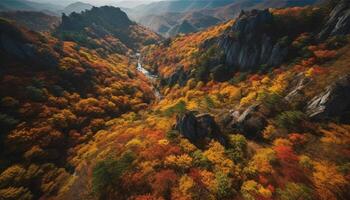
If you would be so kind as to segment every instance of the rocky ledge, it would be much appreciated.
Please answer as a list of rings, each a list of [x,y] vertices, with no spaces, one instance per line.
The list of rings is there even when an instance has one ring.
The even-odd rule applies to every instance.
[[[349,74],[341,78],[319,95],[313,98],[308,104],[306,108],[306,112],[308,116],[312,119],[320,120],[325,119],[330,119],[335,118],[339,120],[349,122],[350,120],[350,74]]]

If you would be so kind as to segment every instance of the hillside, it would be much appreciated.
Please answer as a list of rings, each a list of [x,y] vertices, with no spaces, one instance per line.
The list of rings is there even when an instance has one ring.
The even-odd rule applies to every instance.
[[[89,141],[97,131],[104,128],[107,121],[128,112],[144,109],[154,98],[146,78],[136,71],[135,60],[122,55],[101,50],[97,51],[80,46],[75,42],[61,41],[47,34],[41,34],[18,27],[11,22],[0,19],[0,64],[1,68],[0,87],[1,110],[0,119],[1,134],[0,153],[0,168],[1,172],[0,185],[0,199],[37,199],[55,194],[74,170],[67,162],[67,159],[75,154],[75,148],[81,144]],[[11,179],[16,176],[16,180]]]
[[[120,53],[126,53],[128,49],[137,50],[143,45],[150,44],[156,42],[160,37],[156,34],[130,20],[126,14],[119,8],[106,6],[102,7],[94,7],[90,10],[87,10],[80,13],[73,13],[68,16],[63,13],[62,22],[57,29],[55,35],[64,40],[73,41],[83,46],[91,48],[97,48],[102,47],[111,51],[117,51]]]
[[[310,6],[241,11],[236,18],[193,33],[185,33],[163,40],[156,34],[131,21],[120,9],[106,6],[63,16],[61,25],[51,34],[31,31],[0,18],[0,133],[0,199],[46,200],[347,200],[350,193],[350,1],[338,0]],[[186,31],[193,28],[189,21],[178,29]],[[154,41],[151,45],[145,40],[150,38]]]
[[[193,32],[204,29],[216,24],[221,23],[238,16],[241,10],[265,9],[270,8],[280,8],[300,6],[311,5],[320,2],[315,0],[299,1],[295,1],[285,0],[281,1],[269,0],[242,0],[236,1],[232,0],[217,7],[202,7],[199,9],[195,9],[183,10],[176,12],[166,12],[162,9],[163,13],[159,13],[153,12],[140,15],[140,11],[134,13],[133,10],[128,10],[128,14],[132,16],[138,22],[150,28],[150,29],[167,37],[176,36],[174,35],[178,34],[182,32],[175,32],[181,24],[185,21],[189,22],[193,28]]]
[[[48,15],[44,13],[40,12],[28,11],[15,11],[13,12],[0,12],[0,17],[10,20],[14,21],[18,24],[27,28],[34,31],[43,32],[48,32],[52,31],[57,27],[60,22],[60,18],[55,16]]]
[[[57,11],[63,8],[61,6],[48,3],[37,3],[32,1],[22,0],[1,0],[0,3],[0,7],[2,11],[40,11],[45,12],[49,14],[57,14]]]

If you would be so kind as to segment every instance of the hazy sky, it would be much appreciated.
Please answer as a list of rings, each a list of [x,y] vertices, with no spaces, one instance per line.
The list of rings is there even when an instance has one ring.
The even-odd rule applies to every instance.
[[[78,2],[78,1],[83,2],[89,3],[93,5],[103,5],[114,4],[122,2],[124,3],[126,2],[131,5],[133,4],[138,5],[144,3],[155,1],[162,1],[160,0],[29,0],[32,1],[45,3],[49,3],[61,5],[67,5],[71,3]]]

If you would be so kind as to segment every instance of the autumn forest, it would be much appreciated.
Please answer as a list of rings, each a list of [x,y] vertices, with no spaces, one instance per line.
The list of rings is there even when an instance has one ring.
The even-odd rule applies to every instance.
[[[5,0],[0,5],[0,200],[346,200],[350,198],[350,2],[346,0],[308,0],[296,2],[266,0],[252,1],[248,0],[202,1],[190,0],[192,8],[184,1],[157,1],[128,8],[126,4],[95,6],[80,2],[55,11],[45,1]],[[159,29],[169,25],[174,27],[166,34]],[[163,8],[165,3],[168,9],[162,13],[155,8]]]

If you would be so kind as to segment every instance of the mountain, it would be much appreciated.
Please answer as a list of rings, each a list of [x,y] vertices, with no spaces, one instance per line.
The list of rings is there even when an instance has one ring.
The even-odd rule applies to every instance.
[[[240,11],[236,18],[201,30],[164,39],[144,29],[129,19],[119,8],[103,7],[63,16],[61,25],[53,32],[36,32],[17,25],[16,21],[0,20],[0,200],[32,200],[37,199],[60,200],[198,200],[239,200],[244,199],[285,200],[289,199],[318,200],[342,200],[350,197],[350,153],[350,2],[346,0],[333,0],[325,3],[309,6]],[[188,20],[177,31],[186,31],[193,28]],[[148,45],[141,38],[153,36],[156,42]]]
[[[24,26],[29,29],[34,31],[43,32],[48,32],[52,31],[57,27],[60,22],[60,18],[55,16],[48,15],[42,12],[26,11],[14,11],[10,12],[0,12],[0,17],[5,18],[9,20],[15,21],[18,25]]]
[[[104,44],[103,48],[113,51],[117,50],[117,51],[126,53],[128,49],[136,50],[145,44],[149,44],[153,43],[159,39],[159,36],[130,20],[126,14],[119,8],[105,6],[101,7],[94,7],[90,10],[86,10],[80,13],[73,13],[68,16],[63,13],[62,22],[58,27],[55,34],[64,40],[74,41],[84,46],[87,46],[91,48],[100,48],[102,43]]]
[[[0,7],[3,7],[4,10],[11,11],[21,10],[24,11],[44,11],[50,13],[57,13],[57,11],[62,9],[63,7],[56,5],[48,3],[38,3],[30,1],[24,0],[2,0],[0,3]]]
[[[0,126],[2,131],[0,135],[0,199],[37,199],[51,197],[59,192],[59,188],[65,184],[74,169],[68,166],[68,158],[76,147],[90,140],[91,136],[104,127],[106,122],[115,117],[131,111],[137,111],[147,106],[154,98],[151,87],[144,76],[136,70],[136,60],[118,53],[86,48],[72,41],[62,41],[47,33],[43,34],[20,27],[14,23],[0,18],[0,78],[1,82],[0,91]],[[10,181],[12,173],[16,174],[16,182]],[[24,176],[20,171],[29,173]],[[50,181],[50,187],[45,186]],[[26,13],[28,17],[32,13]],[[4,177],[8,175],[10,179]]]
[[[139,14],[142,13],[142,10],[137,12],[138,15],[135,15],[132,10],[127,11],[136,21],[148,27],[152,30],[165,36],[172,36],[178,34],[173,31],[170,35],[168,31],[175,26],[180,26],[182,22],[186,20],[189,23],[194,27],[193,31],[201,30],[213,25],[224,22],[230,19],[237,17],[241,10],[263,9],[270,8],[275,8],[290,7],[310,5],[315,4],[320,2],[313,0],[300,1],[284,0],[280,1],[268,0],[242,0],[238,1],[232,1],[227,4],[223,2],[223,4],[218,7],[215,6],[201,7],[198,9],[181,10],[174,13],[174,10],[168,13],[165,12],[163,8],[164,13],[153,12],[149,15],[145,13],[145,17]]]
[[[65,7],[63,11],[64,13],[69,15],[70,14],[73,12],[80,13],[83,11],[88,10],[90,10],[93,6],[90,4],[85,3],[81,2],[77,2],[75,3],[69,4],[69,5]]]
[[[171,12],[186,12],[186,11],[202,9],[207,8],[211,8],[220,7],[226,5],[235,1],[236,0],[222,0],[218,1],[212,0],[204,0],[206,1],[198,0],[177,0],[173,1],[164,1],[154,2],[149,4],[137,6],[138,7],[133,8],[134,11],[137,16],[142,16],[152,14],[157,14]]]

